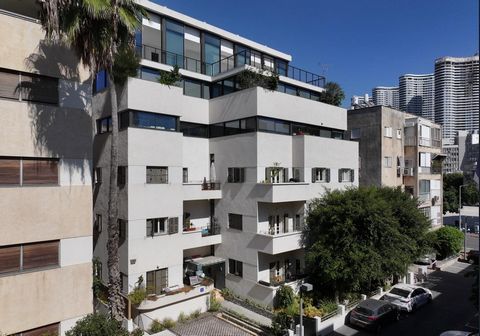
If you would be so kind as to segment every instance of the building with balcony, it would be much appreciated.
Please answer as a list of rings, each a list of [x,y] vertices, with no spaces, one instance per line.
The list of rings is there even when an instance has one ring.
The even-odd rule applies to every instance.
[[[402,111],[435,121],[434,106],[435,101],[434,97],[435,93],[435,89],[434,74],[406,74],[399,77],[399,109]]]
[[[0,6],[0,35],[3,42],[0,48],[0,192],[1,233],[0,238],[0,334],[15,335],[62,335],[74,325],[77,320],[92,312],[92,198],[91,175],[92,154],[91,81],[87,70],[79,66],[78,61],[70,51],[61,45],[44,42],[44,32],[38,22],[38,9],[35,1],[1,1]]]
[[[458,131],[455,138],[444,138],[442,142],[442,151],[446,156],[443,167],[443,173],[449,173],[462,172],[468,177],[473,178],[474,175],[477,168],[477,164],[479,153],[479,138],[478,129],[472,132],[464,131]]]
[[[399,87],[392,87],[378,86],[372,89],[372,98],[374,105],[380,105],[394,108],[395,109],[399,109]]]
[[[307,201],[324,193],[326,188],[343,188],[358,184],[358,145],[346,139],[347,110],[318,102],[325,78],[291,66],[291,56],[150,2],[140,1],[149,13],[136,40],[142,66],[136,78],[129,78],[119,101],[119,224],[121,229],[120,264],[124,294],[129,293],[142,278],[150,297],[137,307],[139,314],[134,322],[148,329],[151,319],[169,317],[176,319],[182,311],[187,314],[197,309],[206,310],[209,291],[214,287],[228,287],[237,294],[270,306],[279,283],[298,284],[305,270],[301,237]],[[94,148],[94,165],[97,176],[94,192],[94,211],[98,223],[105,222],[109,179],[110,129],[109,93],[100,74],[97,78],[93,107],[97,124]],[[266,77],[274,71],[280,77],[275,91],[256,86],[244,87],[239,78],[245,71],[260,72]],[[97,223],[95,235],[94,254],[106,266],[106,229]],[[170,71],[176,64],[183,79],[176,85],[166,86],[157,82],[161,71]],[[107,279],[107,267],[101,267],[103,281]]]
[[[358,141],[360,161],[359,168],[359,182],[361,186],[381,186],[400,187],[421,201],[419,207],[431,221],[433,228],[442,224],[442,202],[443,198],[442,189],[442,163],[445,155],[441,154],[441,130],[440,126],[427,119],[408,114],[391,108],[380,106],[368,108],[348,111],[348,125],[351,140]]]

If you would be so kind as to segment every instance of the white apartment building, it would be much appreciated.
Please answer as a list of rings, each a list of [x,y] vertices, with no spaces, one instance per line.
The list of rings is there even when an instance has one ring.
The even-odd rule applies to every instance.
[[[0,313],[0,334],[29,336],[38,335],[64,335],[79,319],[92,312],[92,191],[91,180],[92,152],[91,83],[89,72],[78,65],[78,60],[66,47],[44,41],[44,33],[38,21],[38,4],[34,1],[1,1],[0,4],[0,112]]]
[[[295,287],[300,283],[305,270],[301,236],[307,201],[320,195],[328,188],[342,188],[358,185],[358,145],[346,139],[347,113],[345,109],[318,102],[325,78],[291,66],[291,56],[148,1],[140,2],[150,13],[136,39],[142,66],[136,78],[129,78],[119,103],[119,171],[120,201],[119,224],[121,229],[120,266],[125,294],[131,291],[141,276],[150,296],[135,309],[134,323],[148,329],[152,319],[168,317],[176,319],[181,312],[190,313],[196,309],[207,310],[210,289],[228,287],[238,295],[271,306],[278,286],[285,283]],[[94,210],[97,220],[94,253],[103,266],[100,271],[103,280],[107,281],[106,238],[106,217],[108,188],[110,112],[108,108],[108,91],[100,75],[96,82],[94,102],[97,131],[94,142],[94,165],[97,175],[94,193]],[[277,91],[254,87],[241,90],[237,79],[241,72],[259,68],[275,70],[280,76]],[[183,77],[180,86],[165,86],[157,82],[160,70],[170,71],[177,64]]]
[[[435,61],[435,121],[443,126],[443,137],[453,139],[458,131],[467,131],[472,132],[478,128],[479,120],[479,54],[471,57],[444,57],[440,58]]]
[[[435,95],[434,74],[406,74],[399,77],[399,106],[400,110],[434,121],[435,121],[434,106],[435,101],[434,97]]]
[[[366,94],[362,96],[355,96],[357,95],[352,96],[351,101],[351,109],[356,109],[370,106],[374,106],[372,98],[367,94]]]
[[[391,87],[379,86],[372,89],[372,97],[374,105],[378,105],[390,107],[397,109],[399,109],[399,87]]]

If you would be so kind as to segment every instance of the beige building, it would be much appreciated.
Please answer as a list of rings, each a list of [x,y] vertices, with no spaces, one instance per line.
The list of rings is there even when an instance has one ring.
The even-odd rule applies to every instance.
[[[49,332],[56,332],[61,335],[72,327],[78,319],[92,312],[92,239],[91,138],[90,89],[88,72],[78,67],[78,62],[69,51],[62,47],[43,42],[44,33],[36,19],[37,11],[33,1],[1,1],[0,6],[0,112],[0,321],[0,334],[29,335],[39,335]]]
[[[375,106],[367,108],[348,111],[348,128],[350,132],[350,138],[359,142],[359,185],[364,186],[374,185],[379,186],[399,186],[419,199],[419,207],[431,221],[434,227],[442,224],[442,176],[441,167],[444,156],[441,152],[441,126],[427,119],[419,117],[390,108],[382,106]]]

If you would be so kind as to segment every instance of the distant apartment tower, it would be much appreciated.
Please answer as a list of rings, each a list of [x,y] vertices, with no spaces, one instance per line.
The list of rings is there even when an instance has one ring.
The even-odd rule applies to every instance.
[[[406,74],[399,77],[399,107],[402,111],[434,121],[434,78],[434,74]]]
[[[0,159],[0,310],[0,335],[62,335],[74,325],[77,320],[92,312],[92,200],[91,173],[92,145],[92,125],[90,107],[90,73],[79,65],[78,61],[69,50],[57,44],[44,42],[44,33],[38,20],[38,5],[33,1],[1,1],[0,6],[0,34],[3,42],[0,48]]]
[[[447,156],[443,167],[443,172],[446,173],[462,172],[469,177],[473,177],[476,170],[479,153],[479,138],[478,129],[473,132],[459,131],[454,139],[446,138],[443,139],[442,149],[444,154]]]
[[[429,120],[383,106],[376,106],[368,108],[348,111],[348,128],[351,134],[351,139],[359,143],[359,186],[377,186],[402,187],[406,191],[419,199],[419,207],[427,218],[431,220],[432,227],[436,227],[442,224],[442,176],[441,165],[444,157],[441,153],[441,136],[440,125],[435,124]]]
[[[397,109],[399,109],[399,87],[387,87],[379,86],[372,89],[372,96],[374,105],[378,105],[390,107]]]
[[[452,57],[444,57],[440,58],[435,61],[435,121],[443,126],[443,138],[454,138],[457,131],[467,131],[471,132],[478,128],[479,120],[479,55],[460,58]]]

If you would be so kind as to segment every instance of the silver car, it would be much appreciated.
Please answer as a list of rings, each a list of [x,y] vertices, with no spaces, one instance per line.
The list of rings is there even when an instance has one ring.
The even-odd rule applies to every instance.
[[[411,312],[417,309],[421,306],[432,301],[432,294],[430,290],[422,287],[404,284],[397,284],[390,289],[387,293],[379,299],[387,301],[396,306],[399,310],[407,312]]]

